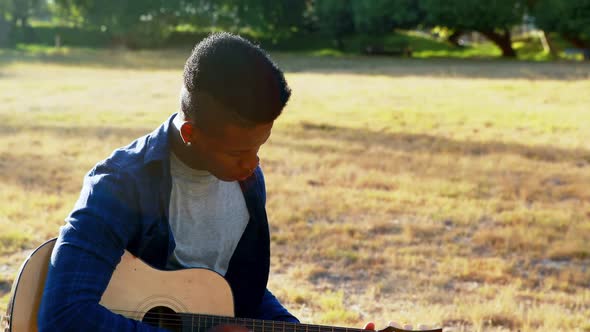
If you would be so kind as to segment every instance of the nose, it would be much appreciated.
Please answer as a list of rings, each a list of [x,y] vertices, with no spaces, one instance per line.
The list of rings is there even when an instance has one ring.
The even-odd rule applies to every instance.
[[[255,154],[252,155],[245,158],[240,161],[240,167],[247,170],[252,171],[258,166],[260,158]]]

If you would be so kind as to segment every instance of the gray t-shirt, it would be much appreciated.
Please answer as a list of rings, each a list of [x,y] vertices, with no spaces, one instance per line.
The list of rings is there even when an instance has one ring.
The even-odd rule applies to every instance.
[[[208,172],[192,169],[182,162],[171,151],[170,155],[171,165],[172,189],[169,210],[169,220],[175,241],[176,247],[168,262],[168,268],[172,269],[197,267],[211,269],[222,275],[226,273],[230,260],[247,225],[249,219],[249,215],[244,197],[237,181],[231,182],[221,181]]]

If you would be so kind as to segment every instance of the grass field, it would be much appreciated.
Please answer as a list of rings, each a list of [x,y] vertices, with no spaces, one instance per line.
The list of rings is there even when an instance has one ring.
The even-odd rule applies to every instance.
[[[447,331],[590,331],[590,65],[581,63],[543,63],[476,60],[424,60],[348,57],[317,57],[276,54],[276,61],[285,68],[294,96],[260,154],[268,185],[268,214],[271,222],[273,261],[270,288],[303,322],[357,327],[372,319],[379,326],[390,320],[444,326]],[[16,271],[25,254],[46,239],[53,237],[76,200],[84,173],[114,149],[152,130],[177,108],[182,64],[188,52],[136,52],[67,50],[56,53],[0,53],[0,271],[0,308],[4,310]]]

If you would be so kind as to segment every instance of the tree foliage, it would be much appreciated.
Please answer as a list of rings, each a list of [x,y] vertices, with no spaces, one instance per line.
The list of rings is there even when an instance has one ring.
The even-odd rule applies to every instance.
[[[397,28],[411,28],[419,25],[424,15],[417,0],[373,0],[369,1],[353,0],[316,0],[314,3],[314,10],[318,18],[320,29],[326,33],[334,37],[339,47],[342,48],[342,38],[347,35],[354,34],[359,34],[369,36],[373,38],[380,38],[391,32]]]
[[[0,0],[0,14],[5,20],[9,20],[13,22],[13,27],[19,24],[23,27],[28,26],[28,21],[30,17],[41,12],[47,5],[45,1],[39,0]]]
[[[235,13],[236,23],[250,26],[255,29],[264,32],[270,32],[287,33],[292,31],[296,31],[304,25],[304,14],[311,4],[308,0],[224,0],[215,2],[221,3]]]
[[[54,0],[58,5],[71,15],[79,18],[80,24],[92,27],[106,28],[115,32],[121,32],[132,30],[143,23],[156,23],[161,25],[177,18],[176,8],[181,1],[175,0],[102,0],[98,1],[88,0]]]
[[[447,0],[443,1],[433,0],[420,0],[426,15],[425,23],[434,26],[443,26],[455,30],[464,31],[468,30],[480,32],[502,49],[503,56],[515,56],[516,54],[511,45],[510,29],[517,24],[521,23],[526,9],[526,2],[522,0],[495,0],[484,2],[477,0]]]
[[[310,7],[310,0],[99,0],[55,0],[60,10],[68,15],[70,20],[76,22],[82,26],[107,30],[114,35],[124,39],[159,38],[179,24],[184,24],[197,27],[219,27],[224,29],[233,30],[240,28],[250,27],[255,31],[263,33],[272,32],[276,34],[293,32],[303,25],[304,13]]]
[[[314,3],[314,11],[317,16],[318,25],[320,30],[333,37],[337,44],[337,48],[342,48],[342,38],[347,35],[355,32],[351,3],[353,0],[316,0]]]
[[[421,23],[425,13],[422,11],[418,1],[412,0],[374,0],[370,1],[351,1],[351,10],[354,24],[357,32],[366,33],[374,35],[383,35],[397,28],[411,28],[415,27]]]
[[[63,18],[79,27],[105,31],[116,40],[129,44],[146,44],[155,45],[176,29],[187,27],[193,31],[210,28],[247,32],[252,35],[266,38],[279,39],[301,32],[318,31],[336,41],[337,47],[342,48],[345,37],[352,35],[359,36],[376,45],[395,29],[412,29],[418,27],[438,28],[450,33],[449,40],[458,46],[458,38],[463,32],[476,31],[487,37],[501,49],[504,56],[516,56],[512,47],[510,31],[515,26],[522,23],[525,16],[534,17],[537,25],[545,31],[558,33],[577,47],[590,48],[590,0],[492,0],[485,2],[476,0],[247,0],[0,0],[0,25],[25,28],[31,18],[51,6],[53,15]]]
[[[535,21],[538,26],[544,30],[552,32],[556,32],[560,34],[575,46],[581,48],[590,48],[590,0],[578,0],[574,1],[560,0],[539,0],[534,4],[533,13],[536,19]]]
[[[447,0],[443,1],[433,0],[420,0],[426,15],[426,22],[432,25],[438,25],[456,29],[479,31],[489,31],[497,29],[507,29],[512,27],[517,24],[521,23],[526,7],[524,1],[514,0],[494,0],[485,2],[477,0]]]

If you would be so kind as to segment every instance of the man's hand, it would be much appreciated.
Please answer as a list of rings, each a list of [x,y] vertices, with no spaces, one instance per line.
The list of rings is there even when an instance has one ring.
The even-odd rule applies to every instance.
[[[442,328],[429,327],[429,326],[421,324],[418,325],[418,329],[416,330],[413,329],[412,325],[405,325],[403,326],[394,322],[389,322],[388,326],[409,331],[442,331]],[[365,325],[364,329],[366,330],[375,331],[375,324],[372,322],[370,322]]]

